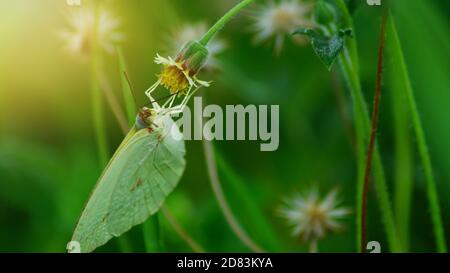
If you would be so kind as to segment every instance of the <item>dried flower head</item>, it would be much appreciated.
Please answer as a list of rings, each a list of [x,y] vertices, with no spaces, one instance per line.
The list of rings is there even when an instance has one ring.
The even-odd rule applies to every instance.
[[[96,10],[89,8],[77,10],[68,15],[68,22],[69,28],[61,33],[62,38],[66,41],[66,48],[69,52],[86,57],[92,53],[94,43],[96,38],[99,47],[109,53],[114,53],[114,45],[124,40],[124,35],[117,30],[121,22],[106,10],[99,10],[97,21],[96,18]],[[95,34],[98,37],[94,37]]]
[[[304,196],[298,196],[286,202],[286,206],[281,209],[281,216],[284,217],[293,228],[293,235],[298,236],[305,241],[309,242],[316,241],[323,238],[328,232],[337,231],[343,227],[339,222],[340,219],[350,213],[349,208],[342,208],[338,207],[339,203],[337,199],[337,191],[333,190],[321,200],[319,194],[315,189]]]
[[[181,48],[189,41],[199,40],[208,29],[206,23],[197,23],[195,24],[187,24],[180,27],[174,30],[168,39],[169,50],[173,53],[175,53]],[[210,41],[206,47],[208,49],[209,55],[204,67],[205,70],[210,70],[218,68],[218,62],[216,58],[218,54],[222,53],[225,50],[226,46],[224,41],[218,38],[217,38]]]
[[[274,45],[275,51],[279,53],[283,46],[286,35],[291,36],[292,32],[299,27],[307,27],[313,25],[311,18],[312,5],[304,1],[294,0],[281,0],[277,2],[269,1],[265,6],[261,6],[259,11],[257,11],[253,28],[256,33],[255,38],[255,42],[262,42],[273,38],[275,40]],[[305,40],[297,37],[293,37],[294,41],[301,43]]]

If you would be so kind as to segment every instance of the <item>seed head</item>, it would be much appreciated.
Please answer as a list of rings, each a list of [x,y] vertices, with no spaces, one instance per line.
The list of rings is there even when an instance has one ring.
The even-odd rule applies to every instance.
[[[115,44],[124,41],[124,35],[117,30],[121,22],[106,10],[100,10],[98,13],[98,18],[96,19],[96,13],[93,9],[87,8],[85,9],[78,10],[68,15],[68,29],[65,30],[60,34],[66,43],[65,48],[70,52],[85,57],[89,57],[92,53],[94,42],[96,39],[99,46],[108,53],[113,53]]]
[[[350,213],[349,208],[342,208],[338,207],[337,195],[337,191],[333,190],[321,200],[317,191],[312,191],[304,196],[298,196],[287,201],[285,205],[281,210],[281,216],[287,220],[289,225],[293,226],[293,235],[298,236],[305,241],[309,242],[318,240],[323,238],[327,233],[340,230],[342,226],[339,222],[340,219]]]
[[[260,42],[268,40],[273,38],[275,41],[275,50],[278,54],[283,47],[285,36],[291,36],[293,31],[300,27],[307,27],[312,25],[312,21],[310,19],[310,15],[312,8],[311,4],[303,1],[295,0],[282,0],[278,2],[270,1],[265,6],[261,6],[255,17],[254,31],[256,32],[255,41]],[[295,40],[301,42],[304,40]],[[293,39],[299,39],[297,37]]]

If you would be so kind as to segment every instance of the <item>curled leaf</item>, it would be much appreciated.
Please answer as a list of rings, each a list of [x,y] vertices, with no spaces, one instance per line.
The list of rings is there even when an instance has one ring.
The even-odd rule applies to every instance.
[[[327,68],[329,70],[331,70],[332,66],[339,55],[344,46],[345,40],[345,36],[352,36],[352,30],[350,29],[339,30],[337,33],[330,37],[327,36],[313,29],[308,28],[304,28],[298,30],[293,33],[295,35],[299,34],[308,36],[310,38],[311,44],[315,52],[319,58]]]

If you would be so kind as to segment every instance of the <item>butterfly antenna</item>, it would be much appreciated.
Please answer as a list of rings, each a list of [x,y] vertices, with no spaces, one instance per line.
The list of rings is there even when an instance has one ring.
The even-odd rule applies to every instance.
[[[136,98],[134,89],[130,79],[127,72],[125,71],[123,72],[128,84],[132,94],[135,104],[136,105],[138,105],[137,100]]]
[[[135,105],[138,105],[137,100],[135,96],[135,92],[132,84],[127,72],[125,71],[124,70],[124,75],[127,81],[134,99],[135,103]],[[182,91],[179,91],[173,94],[169,95],[168,95],[158,99],[151,101],[141,107],[146,106],[147,106],[153,103],[158,102],[162,100],[164,100],[172,97],[179,94]]]
[[[145,105],[145,106],[155,102],[158,102],[172,97],[179,94],[180,92],[179,90],[178,92],[165,96],[155,100],[151,101]]]

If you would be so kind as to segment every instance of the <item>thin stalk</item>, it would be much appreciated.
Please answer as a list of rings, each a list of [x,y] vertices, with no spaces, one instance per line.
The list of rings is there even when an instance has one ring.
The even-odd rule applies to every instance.
[[[182,240],[186,242],[191,248],[194,252],[199,253],[205,253],[205,252],[204,248],[197,243],[184,229],[179,223],[166,206],[162,206],[161,210],[164,216],[172,227]]]
[[[204,140],[202,141],[209,179],[214,195],[225,218],[230,227],[235,234],[241,241],[247,247],[254,252],[261,253],[265,251],[251,239],[245,231],[240,225],[237,219],[234,215],[225,197],[221,184],[219,177],[215,159],[214,149],[211,141]],[[202,125],[202,116],[199,112],[195,117],[195,121]]]
[[[210,181],[214,194],[224,216],[226,220],[235,234],[242,242],[245,245],[254,252],[260,253],[264,252],[261,247],[256,244],[248,235],[240,225],[237,220],[230,208],[225,198],[221,184],[218,175],[217,167],[216,167],[213,147],[211,142],[206,140],[202,140],[207,165],[207,169]]]
[[[233,214],[225,198],[218,175],[217,167],[215,163],[214,152],[213,147],[211,142],[203,140],[203,144],[206,160],[208,173],[213,191],[225,218],[233,231],[242,242],[254,252],[263,252],[262,248],[252,241],[252,240],[242,228]],[[206,46],[213,37],[219,31],[235,16],[244,8],[256,0],[243,0],[226,13],[225,15],[216,22],[199,41],[200,44]],[[199,115],[200,122],[202,117]]]
[[[205,46],[206,46],[213,37],[219,31],[234,17],[244,8],[256,0],[243,0],[231,9],[212,26],[207,32],[200,40],[199,43]]]
[[[118,46],[117,51],[119,58],[119,65],[121,81],[122,89],[122,93],[125,104],[125,107],[129,124],[131,126],[134,124],[136,116],[137,108],[133,92],[131,85],[125,75],[126,75],[127,67],[126,61],[122,51]]]
[[[240,215],[244,216],[246,220],[246,228],[253,230],[254,240],[264,241],[264,245],[261,246],[268,249],[269,247],[271,252],[276,251],[274,252],[280,251],[284,247],[280,245],[280,238],[277,236],[272,223],[267,219],[267,215],[262,208],[261,204],[255,197],[251,189],[244,178],[237,174],[233,167],[227,160],[222,152],[216,149],[215,152],[215,158],[218,170],[224,182],[227,183],[225,189],[233,193],[234,200],[233,208],[239,208]],[[240,220],[244,220],[242,216]]]
[[[149,218],[142,226],[145,248],[147,253],[160,253],[164,251],[164,246],[161,226],[159,217],[159,213],[156,213]]]
[[[357,204],[356,206],[357,232],[356,236],[357,240],[357,247],[361,252],[365,249],[361,249],[362,227],[360,219],[362,218],[362,207],[364,191],[364,175],[365,169],[367,137],[370,132],[370,123],[367,105],[363,95],[359,78],[358,65],[358,55],[356,41],[355,39],[351,39],[338,58],[341,71],[347,83],[351,96],[353,106],[356,134],[357,160]],[[374,150],[373,161],[374,174],[376,190],[385,229],[390,249],[393,253],[401,251],[399,244],[392,208],[380,154],[376,145]],[[343,15],[344,22],[347,27],[354,29],[352,19],[343,0],[335,0]]]
[[[377,73],[375,93],[374,100],[374,105],[372,115],[372,120],[369,144],[368,148],[367,157],[367,161],[365,169],[364,182],[363,196],[362,205],[361,225],[362,229],[361,240],[361,249],[365,248],[367,241],[367,209],[369,186],[369,182],[371,175],[373,156],[376,140],[376,136],[379,120],[379,111],[381,98],[382,88],[383,72],[385,45],[386,24],[388,16],[388,12],[386,8],[382,19],[380,43],[378,54]]]
[[[339,63],[343,75],[347,82],[348,87],[350,91],[353,107],[356,137],[357,165],[357,199],[356,210],[357,242],[357,246],[360,251],[361,241],[362,228],[360,219],[362,215],[362,198],[364,189],[363,185],[363,181],[365,150],[365,128],[364,116],[367,112],[364,99],[362,98],[361,89],[358,77],[350,65],[346,56],[339,56]],[[343,54],[345,54],[347,50],[345,48]]]
[[[98,31],[98,12],[99,8],[97,3],[95,9],[95,10],[92,40],[93,44],[92,49],[93,47],[91,58],[91,86],[92,104],[93,118],[96,142],[97,142],[98,155],[101,167],[102,168],[107,165],[109,157],[108,146],[108,141],[106,135],[106,129],[104,115],[104,109],[102,94],[99,81],[99,69],[101,65],[101,52],[99,48],[97,35]]]
[[[426,142],[426,137],[423,128],[415,98],[401,47],[401,44],[393,18],[390,15],[389,22],[390,45],[392,46],[392,51],[399,64],[399,71],[404,85],[409,107],[411,112],[413,125],[417,140],[417,143],[423,169],[425,174],[425,178],[427,193],[435,238],[438,251],[441,252],[447,252],[446,240],[442,221],[438,195],[431,160]]]
[[[362,216],[362,207],[364,191],[364,179],[365,161],[366,155],[365,151],[366,147],[366,137],[369,133],[370,127],[370,122],[368,116],[367,106],[362,94],[362,90],[355,86],[360,86],[358,77],[351,68],[346,57],[340,56],[339,61],[344,76],[347,80],[352,99],[354,110],[357,140],[358,158],[358,175],[357,198],[357,244],[358,248],[362,251],[360,248],[362,244],[361,240],[362,236],[362,226],[360,220]],[[373,158],[374,162],[374,174],[377,194],[388,240],[391,251],[396,252],[400,251],[395,223],[385,177],[380,155],[377,147],[375,147]],[[358,84],[355,83],[357,79]]]
[[[103,93],[112,112],[117,121],[122,132],[126,135],[129,130],[129,127],[128,122],[118,100],[113,91],[111,85],[108,80],[106,76],[107,75],[102,74],[100,80]]]

